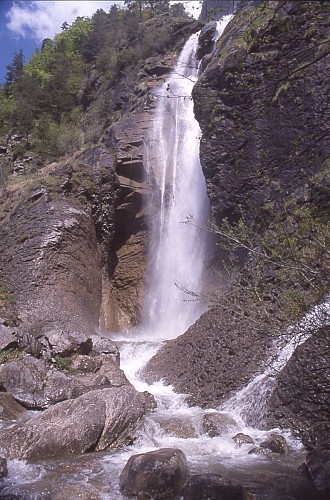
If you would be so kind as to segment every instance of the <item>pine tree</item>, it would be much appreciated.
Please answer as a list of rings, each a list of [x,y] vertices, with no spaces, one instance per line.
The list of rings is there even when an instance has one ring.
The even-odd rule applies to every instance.
[[[12,63],[6,66],[7,70],[5,79],[6,81],[4,87],[7,94],[11,93],[12,86],[19,80],[23,73],[24,63],[24,56],[23,51],[21,48],[19,52],[15,52],[13,58]]]

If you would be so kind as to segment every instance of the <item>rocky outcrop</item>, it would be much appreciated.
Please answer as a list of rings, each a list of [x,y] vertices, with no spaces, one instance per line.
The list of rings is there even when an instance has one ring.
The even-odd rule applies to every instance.
[[[178,392],[189,394],[188,401],[192,404],[209,407],[216,408],[239,388],[249,381],[266,357],[267,347],[271,339],[267,338],[265,326],[261,320],[256,315],[252,324],[249,315],[240,314],[239,310],[234,317],[232,311],[218,307],[214,308],[203,315],[187,332],[176,339],[168,341],[149,362],[144,370],[144,378],[150,382],[161,379],[174,386]],[[257,344],[259,349],[254,349]]]
[[[73,400],[64,401],[55,405],[24,423],[19,423],[7,429],[0,430],[0,449],[2,454],[11,458],[19,458],[42,459],[51,457],[84,453],[88,451],[115,448],[127,443],[131,442],[140,420],[146,411],[145,404],[145,396],[137,391],[131,386],[126,386],[122,388],[108,388],[91,391]]]
[[[58,358],[54,363],[66,366],[68,370],[58,370],[43,359],[37,359],[30,355],[22,355],[20,359],[8,362],[0,367],[0,377],[3,385],[7,391],[11,392],[19,403],[30,409],[44,409],[49,406],[68,399],[73,399],[96,388],[107,387],[121,387],[127,385],[128,381],[118,365],[106,356],[89,357],[85,356],[76,356],[72,358]]]
[[[121,474],[120,479],[120,489],[123,494],[129,497],[137,497],[143,499],[164,499],[168,498],[175,499],[179,498],[182,488],[186,481],[188,474],[185,454],[179,449],[164,448],[146,453],[131,456]]]
[[[329,4],[316,1],[311,6],[306,2],[287,2],[281,7],[279,1],[270,11],[265,5],[255,6],[247,4],[230,23],[218,44],[215,55],[193,90],[195,113],[203,132],[200,149],[201,161],[207,184],[215,220],[219,225],[225,216],[231,221],[237,220],[243,212],[247,220],[266,224],[271,216],[294,192],[303,197],[307,180],[314,173],[318,172],[328,155],[329,147],[327,128],[329,110],[326,101],[328,52],[327,39]]]
[[[330,449],[330,404],[328,394],[330,373],[329,356],[329,327],[321,329],[297,348],[291,359],[277,378],[276,386],[268,404],[267,419],[269,425],[279,424],[283,427],[290,427],[296,431],[302,439],[305,446],[309,448],[321,448]]]
[[[1,271],[11,292],[16,298],[18,313],[22,327],[20,331],[20,343],[30,349],[36,356],[42,351],[52,352],[52,346],[60,343],[59,351],[68,353],[78,350],[85,352],[91,349],[92,343],[87,341],[97,328],[101,295],[101,269],[95,229],[88,210],[73,199],[62,196],[52,200],[52,191],[42,186],[36,190],[32,189],[15,209],[6,225],[1,228],[2,241],[6,244],[1,256]]]

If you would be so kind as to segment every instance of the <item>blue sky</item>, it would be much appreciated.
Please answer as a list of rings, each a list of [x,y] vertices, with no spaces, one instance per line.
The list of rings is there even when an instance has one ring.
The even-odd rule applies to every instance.
[[[23,48],[26,62],[38,46],[39,48],[44,38],[53,38],[55,34],[61,31],[61,27],[64,21],[71,23],[79,16],[91,16],[98,8],[102,8],[107,11],[113,3],[124,5],[123,1],[95,1],[47,0],[39,0],[35,1],[23,0],[14,1],[0,0],[0,82],[3,82],[7,71],[6,66],[12,62],[13,54]]]
[[[37,47],[40,47],[43,39],[48,38],[53,38],[55,34],[61,31],[61,27],[64,21],[71,23],[79,16],[91,16],[99,7],[107,11],[114,2],[122,7],[125,1],[87,0],[82,1],[68,0],[18,0],[14,1],[0,0],[0,82],[4,82],[7,70],[6,66],[12,62],[13,54],[23,48],[26,63]],[[187,10],[197,17],[201,2],[198,0],[190,0],[192,1],[181,0],[186,6]]]

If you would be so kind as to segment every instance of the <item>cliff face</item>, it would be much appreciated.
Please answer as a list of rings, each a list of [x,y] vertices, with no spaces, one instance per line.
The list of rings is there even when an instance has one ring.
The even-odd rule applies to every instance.
[[[83,339],[99,327],[113,331],[137,324],[140,317],[147,238],[147,197],[148,189],[144,156],[144,136],[152,116],[153,106],[152,90],[161,84],[174,63],[177,52],[189,35],[198,29],[198,23],[194,19],[158,17],[145,22],[145,31],[166,30],[171,33],[171,51],[165,54],[149,58],[123,74],[115,86],[108,89],[108,98],[111,103],[112,123],[99,139],[100,146],[88,147],[72,156],[43,168],[29,165],[26,169],[14,172],[14,176],[2,187],[1,208],[1,279],[1,314],[7,323],[18,324],[28,330],[30,335],[37,337],[54,327],[64,330],[64,335],[74,332]],[[98,99],[105,100],[106,85],[103,81],[100,96],[95,83],[95,90],[86,89],[94,100],[91,105],[98,106]]]
[[[168,343],[146,367],[146,376],[153,381],[159,375],[180,391],[191,393],[191,402],[206,406],[217,406],[262,368],[272,341],[313,304],[323,299],[328,288],[329,257],[326,250],[329,234],[326,226],[329,219],[329,112],[329,2],[264,2],[243,7],[227,27],[193,91],[195,113],[202,129],[200,155],[209,193],[214,221],[227,238],[220,239],[222,258],[228,259],[228,244],[237,254],[239,267],[232,268],[224,283],[218,284],[218,292],[211,298],[215,306],[182,336]],[[323,339],[319,339],[316,325],[314,334],[297,352],[281,375],[268,411],[268,424],[290,426],[305,436],[305,441],[319,442],[324,436],[325,415],[329,416],[328,387],[323,378],[329,377],[329,354],[325,346],[329,341],[329,329],[325,320]],[[302,382],[301,372],[311,356],[320,360],[319,365],[310,368],[311,383]],[[314,232],[324,235],[310,247]],[[311,258],[308,263],[304,260],[307,252]],[[312,273],[306,281],[305,271]],[[315,375],[320,367],[321,379]],[[226,269],[232,265],[225,260]],[[294,390],[289,384],[294,379]],[[299,397],[304,394],[304,403]]]
[[[218,225],[224,216],[235,222],[243,212],[252,220],[257,220],[267,225],[270,217],[292,196],[306,197],[306,183],[313,173],[318,172],[327,157],[329,145],[328,126],[328,71],[329,59],[328,24],[329,4],[321,2],[283,2],[262,4],[257,8],[251,6],[241,10],[227,28],[210,63],[194,89],[195,114],[202,127],[201,160],[207,181],[215,219]]]

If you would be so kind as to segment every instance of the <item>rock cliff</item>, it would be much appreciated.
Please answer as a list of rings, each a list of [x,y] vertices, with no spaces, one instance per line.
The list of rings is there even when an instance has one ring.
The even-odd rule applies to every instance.
[[[3,453],[15,457],[43,455],[77,453],[120,445],[132,439],[137,424],[148,409],[148,396],[136,392],[119,368],[119,352],[112,342],[99,336],[100,331],[115,331],[137,324],[140,318],[146,252],[148,240],[148,186],[144,153],[144,140],[153,112],[153,92],[172,68],[178,51],[187,37],[198,29],[199,23],[192,19],[159,16],[149,19],[142,29],[167,31],[171,34],[167,53],[141,61],[119,76],[114,89],[100,83],[102,89],[85,89],[87,94],[97,102],[107,92],[111,108],[107,127],[101,131],[96,145],[90,145],[51,164],[43,165],[27,164],[25,169],[16,169],[1,187],[0,216],[0,300],[1,328],[0,389],[10,394],[26,408],[45,410],[40,419],[31,419],[28,424],[20,423],[10,436],[5,429],[1,437]],[[88,412],[93,411],[98,400],[103,402],[97,415],[92,438],[76,446],[74,435],[63,436],[52,423],[55,417],[61,420],[76,407],[79,416],[67,423],[78,429],[90,424]],[[53,450],[43,438],[35,448],[29,437],[47,423],[53,438]],[[6,164],[14,162],[9,144],[0,151]]]

